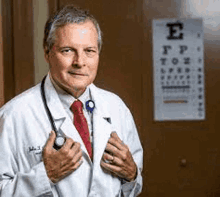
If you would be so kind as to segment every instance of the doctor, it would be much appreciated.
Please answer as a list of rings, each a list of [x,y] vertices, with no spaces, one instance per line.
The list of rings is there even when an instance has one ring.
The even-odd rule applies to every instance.
[[[50,70],[43,85],[46,101],[56,127],[64,136],[65,144],[56,150],[54,146],[57,134],[51,130],[51,125],[41,96],[41,83],[16,97],[1,108],[0,113],[0,196],[5,197],[25,197],[56,196],[70,197],[75,196],[84,197],[91,196],[104,197],[127,196],[131,197],[136,196],[142,191],[142,162],[143,152],[132,116],[129,110],[119,97],[114,94],[98,88],[93,83],[97,72],[102,41],[100,28],[95,18],[86,11],[77,8],[73,6],[66,6],[48,19],[45,27],[44,48],[46,60],[49,64]]]

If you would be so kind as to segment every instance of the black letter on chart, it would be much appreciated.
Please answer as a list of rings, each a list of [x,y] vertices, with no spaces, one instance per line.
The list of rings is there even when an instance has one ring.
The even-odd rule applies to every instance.
[[[179,60],[177,58],[173,58],[172,61],[173,64],[176,65],[178,64]]]
[[[182,30],[183,28],[183,23],[178,22],[176,23],[167,23],[167,25],[166,25],[169,29],[169,36],[167,36],[167,39],[170,40],[182,40],[183,38],[183,33],[178,33],[180,34],[176,35],[177,31],[175,28],[176,27],[180,29],[178,30]]]
[[[180,45],[180,54],[183,54],[188,48],[186,45]]]
[[[166,65],[166,60],[168,59],[164,58],[159,59],[161,60],[162,65]]]
[[[165,45],[163,46],[164,52],[163,50],[163,55],[167,55],[168,53],[168,49],[169,49],[173,48],[169,45]]]
[[[191,58],[188,57],[184,58],[184,64],[190,64],[190,59]]]

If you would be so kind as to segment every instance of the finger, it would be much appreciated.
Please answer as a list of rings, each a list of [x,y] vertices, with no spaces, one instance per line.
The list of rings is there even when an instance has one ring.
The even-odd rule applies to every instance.
[[[108,143],[112,144],[114,146],[120,150],[124,150],[125,149],[125,145],[121,143],[123,142],[120,140],[120,141],[117,139],[113,137],[111,137],[108,141]]]
[[[81,153],[77,153],[74,158],[73,157],[71,161],[66,161],[68,162],[63,163],[63,170],[67,171],[71,171],[73,169],[77,166],[81,165],[81,164],[83,161],[82,155]]]
[[[46,148],[51,148],[52,150],[56,137],[56,135],[54,131],[51,131],[51,132],[45,146],[45,148],[48,147]]]
[[[80,154],[82,157],[82,152],[80,143],[75,143],[74,145],[70,150],[70,151],[69,155],[73,158],[74,157],[78,154]]]
[[[112,136],[114,138],[122,144],[123,142],[118,136],[116,132],[114,130],[111,134],[111,138]]]
[[[105,150],[105,152],[114,156],[120,157],[123,155],[121,153],[122,151],[118,149],[118,148],[113,145],[109,143],[107,143]]]
[[[81,144],[78,142],[74,142],[73,147],[72,145],[71,149],[77,151],[75,150],[80,150],[81,148]]]
[[[104,166],[104,162],[103,161],[102,162],[100,162],[100,165],[102,167],[102,169],[104,172],[108,174],[111,174],[112,176],[115,176],[118,177],[118,175],[116,173],[112,172],[112,171],[108,170],[108,168],[106,166]],[[103,162],[103,163],[102,162]]]
[[[107,153],[104,153],[102,157],[102,160],[105,162],[110,163],[108,162],[112,163],[114,159],[115,158],[111,155]]]
[[[63,169],[68,169],[66,170],[71,169],[72,169],[73,165],[74,167],[76,163],[80,162],[81,159],[82,161],[82,152],[81,151],[77,153],[76,153],[74,157],[70,157],[72,158],[66,160],[62,162],[62,165]]]
[[[112,154],[117,153],[118,150],[117,147],[114,146],[108,142],[106,146],[105,151],[106,153],[114,155]]]
[[[75,165],[68,168],[63,169],[62,176],[61,174],[62,178],[63,178],[68,176],[76,170],[82,165],[83,161],[84,160],[79,160],[81,161],[78,161]]]
[[[119,158],[115,156],[113,158],[113,156],[106,153],[104,153],[102,159],[104,162],[112,165],[123,166],[123,161]]]
[[[100,161],[102,162],[100,163],[103,168],[117,175],[118,175],[121,170],[122,169],[118,166],[106,163],[104,161]]]
[[[77,170],[81,165],[82,165],[83,161],[81,158],[71,169],[73,171]]]
[[[77,153],[76,153],[72,160],[73,163],[77,163],[83,161],[82,155],[82,151],[81,151]]]
[[[69,138],[66,138],[66,141],[60,150],[61,151],[65,149],[69,149],[73,147],[71,146],[74,146],[74,142],[75,143],[73,139]]]

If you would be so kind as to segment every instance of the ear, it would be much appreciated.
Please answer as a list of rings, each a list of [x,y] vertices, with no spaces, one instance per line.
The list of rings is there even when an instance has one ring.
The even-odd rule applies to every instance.
[[[49,63],[49,51],[45,46],[44,51],[44,57],[47,63]]]

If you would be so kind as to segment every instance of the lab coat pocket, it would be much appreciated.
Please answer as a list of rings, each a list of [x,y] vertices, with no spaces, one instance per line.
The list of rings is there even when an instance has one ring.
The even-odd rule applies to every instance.
[[[42,161],[42,156],[43,146],[41,145],[33,145],[31,146],[32,145],[25,147],[25,150],[27,165],[29,164],[30,168],[31,168]]]

